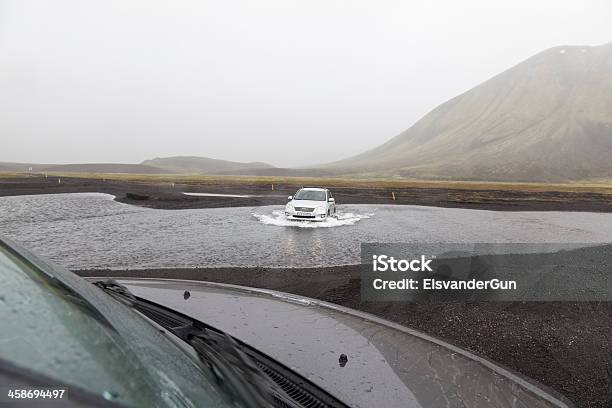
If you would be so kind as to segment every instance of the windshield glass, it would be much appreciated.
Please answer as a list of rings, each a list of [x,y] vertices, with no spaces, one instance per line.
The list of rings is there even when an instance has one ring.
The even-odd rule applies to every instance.
[[[325,201],[326,200],[326,196],[325,191],[317,190],[307,190],[303,189],[298,191],[294,197],[294,199],[299,200]]]
[[[130,328],[124,337],[123,328],[111,327],[100,312],[78,295],[41,272],[30,264],[0,246],[0,323],[0,358],[25,369],[57,379],[59,383],[77,386],[110,400],[127,405],[154,407],[230,406],[229,401],[214,384],[207,370],[202,370],[196,360],[181,350],[151,325],[131,311],[107,296],[110,310]]]

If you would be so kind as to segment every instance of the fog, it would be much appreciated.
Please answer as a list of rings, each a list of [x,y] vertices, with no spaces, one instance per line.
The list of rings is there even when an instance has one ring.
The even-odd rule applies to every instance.
[[[137,162],[158,156],[195,155],[239,161],[263,161],[280,166],[300,166],[336,160],[373,148],[402,131],[439,104],[540,51],[558,45],[597,45],[612,41],[612,4],[607,1],[390,1],[322,0],[198,1],[56,0],[52,1],[0,0],[0,161],[57,163],[78,162]]]

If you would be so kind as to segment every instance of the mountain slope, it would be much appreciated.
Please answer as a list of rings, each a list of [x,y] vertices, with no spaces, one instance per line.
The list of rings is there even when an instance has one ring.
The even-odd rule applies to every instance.
[[[218,174],[225,173],[230,173],[247,170],[273,168],[270,164],[255,162],[245,163],[214,159],[204,157],[184,156],[175,156],[173,157],[157,158],[150,160],[145,160],[140,164],[152,166],[173,172],[180,173]]]
[[[568,46],[556,47],[538,54],[476,87],[444,103],[429,113],[410,128],[379,147],[357,156],[324,167],[344,172],[376,173],[422,178],[523,181],[557,181],[602,178],[612,179],[612,43],[595,47]]]

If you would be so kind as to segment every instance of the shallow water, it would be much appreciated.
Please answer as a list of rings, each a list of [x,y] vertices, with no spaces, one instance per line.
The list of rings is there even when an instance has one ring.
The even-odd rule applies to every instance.
[[[269,207],[262,207],[266,210],[262,211],[256,210],[251,214],[263,224],[283,227],[300,228],[327,228],[353,225],[363,219],[367,219],[372,217],[374,213],[360,213],[341,211],[343,210],[338,211],[335,216],[329,217],[322,221],[308,221],[288,220],[284,215],[284,211],[281,209],[269,211]]]
[[[360,243],[365,242],[573,242],[588,243],[609,242],[612,237],[612,214],[548,212],[505,212],[416,206],[368,205],[338,205],[338,218],[318,223],[284,220],[281,206],[176,210],[155,210],[114,202],[112,196],[101,194],[59,194],[0,198],[0,233],[20,242],[33,251],[69,268],[143,268],[211,266],[260,266],[293,267],[324,266],[359,263]]]

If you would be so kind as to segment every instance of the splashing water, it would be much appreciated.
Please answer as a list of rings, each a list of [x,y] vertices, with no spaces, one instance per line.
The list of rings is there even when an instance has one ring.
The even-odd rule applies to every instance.
[[[262,223],[267,225],[296,227],[303,228],[325,228],[352,225],[363,219],[367,219],[372,217],[375,213],[369,213],[359,214],[351,212],[344,212],[338,211],[335,216],[330,217],[322,221],[298,220],[290,220],[286,218],[282,210],[273,210],[271,215],[267,214],[252,213],[252,215]]]

